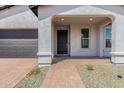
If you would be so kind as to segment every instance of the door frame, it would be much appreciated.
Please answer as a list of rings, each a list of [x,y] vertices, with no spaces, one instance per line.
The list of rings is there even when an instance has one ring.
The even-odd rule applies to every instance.
[[[68,42],[67,40],[68,43],[67,54],[58,54],[57,51],[58,51],[57,47],[56,48],[56,56],[70,56],[70,25],[57,25],[56,28],[56,46],[57,46],[58,46],[57,41],[58,40],[57,37],[57,31],[60,30],[67,30],[67,34]]]

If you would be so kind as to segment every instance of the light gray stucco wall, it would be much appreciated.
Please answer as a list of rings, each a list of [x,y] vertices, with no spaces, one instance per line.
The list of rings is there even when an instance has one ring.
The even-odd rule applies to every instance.
[[[52,50],[49,49],[53,49],[49,47],[51,47],[51,37],[48,37],[52,35],[50,29],[51,31],[50,23],[52,20],[52,16],[55,15],[94,15],[99,16],[108,17],[112,19],[112,24],[113,22],[112,27],[112,62],[117,63],[124,63],[124,42],[123,44],[124,38],[123,40],[124,33],[123,28],[124,30],[124,25],[123,27],[124,22],[124,18],[123,14],[119,13],[116,12],[118,11],[114,11],[110,9],[98,7],[96,6],[89,6],[85,5],[87,6],[81,6],[77,7],[67,10],[61,11],[61,13],[58,11],[53,11],[53,12],[52,14],[51,12],[51,16],[45,16],[45,17],[40,15],[38,16],[41,16],[39,20],[40,20],[40,27],[38,28],[40,28],[39,32],[40,30],[39,36],[40,38],[39,37],[39,42],[41,42],[42,40],[40,40],[41,36],[43,36],[40,34],[42,34],[46,35],[43,40],[46,39],[45,40],[47,39],[49,41],[45,42],[39,43],[39,46],[43,46],[42,47],[47,45],[47,43],[49,43],[47,47],[43,50],[47,50],[45,51],[39,51],[42,52],[41,54],[44,52],[51,53]],[[49,34],[47,33],[44,34],[44,31],[49,32],[50,32]],[[43,62],[39,60],[39,63],[41,63]],[[52,63],[49,61],[51,60],[47,61],[48,63]],[[41,29],[42,26],[45,30]],[[123,9],[119,10],[119,11],[123,11],[121,10]],[[46,14],[46,15],[50,15],[50,14]],[[50,20],[46,20],[45,19],[48,19]],[[44,24],[44,20],[46,21],[45,22]],[[49,12],[48,10],[47,12]],[[43,17],[43,19],[41,18]],[[39,11],[40,13],[40,10]]]
[[[21,6],[23,7],[17,7],[17,10],[16,7],[12,7],[15,8],[11,10],[10,8],[10,13],[11,11],[13,14],[13,15],[9,13],[5,13],[4,15],[4,13],[0,15],[0,29],[35,29],[33,28],[37,29],[38,27],[38,19],[34,14],[29,8],[26,7],[28,6]],[[18,11],[18,8],[20,9],[21,8],[21,10]],[[16,12],[17,13],[13,13],[15,10]],[[2,17],[5,16],[7,17]]]
[[[98,34],[97,36],[98,31],[96,30],[96,26],[95,25],[85,24],[72,24],[70,25],[71,29],[70,35],[71,33],[70,37],[71,35],[70,40],[71,38],[70,45],[70,49],[71,47],[70,51],[71,49],[70,54],[72,56],[82,56],[83,57],[88,56],[92,57],[93,56],[98,56],[97,49],[98,49],[97,46],[98,39],[97,38]],[[81,29],[84,28],[89,28],[89,48],[81,48]]]
[[[51,64],[52,60],[52,37],[51,39],[52,35],[51,29],[52,31],[51,17],[48,18],[44,19],[40,21],[39,20],[38,27],[38,54],[37,52],[38,57],[38,61],[39,65],[42,64],[42,65]]]
[[[0,12],[0,19],[1,19],[15,15],[19,13],[24,12],[30,9],[29,8],[27,5],[16,5],[2,10]]]
[[[112,62],[117,63],[124,63],[124,37],[123,39],[124,35],[124,25],[123,27],[124,21],[124,16],[119,15],[121,16],[118,15],[118,17],[116,14],[116,19],[114,21],[112,26],[113,30],[113,35],[112,39],[113,37],[112,44],[113,42],[112,55]]]
[[[38,9],[38,19],[41,20],[49,17],[57,14],[63,12],[73,9],[79,7],[79,5],[47,5],[45,6],[39,6]]]

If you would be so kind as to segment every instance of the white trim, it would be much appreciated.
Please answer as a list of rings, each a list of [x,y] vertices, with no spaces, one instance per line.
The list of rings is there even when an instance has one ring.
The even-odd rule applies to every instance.
[[[103,36],[103,42],[102,40],[103,44],[103,57],[110,57],[111,56],[110,51],[111,53],[111,48],[107,48],[106,45],[106,30],[107,28],[111,28],[111,26],[104,25],[103,28],[103,32],[102,30]],[[108,54],[108,52],[109,52],[109,53]],[[107,55],[106,56],[106,54],[107,54]]]
[[[81,43],[80,41],[81,45],[81,48],[84,49],[89,49],[90,45],[89,47],[90,43],[89,40],[90,42],[90,29],[88,28],[82,28],[80,29],[81,39]],[[82,29],[88,29],[88,38],[82,38]],[[82,45],[82,40],[88,40],[88,48],[83,48]]]
[[[124,52],[111,52],[111,55],[114,56],[124,56]]]
[[[100,48],[99,53],[100,55],[98,56],[103,57],[103,26],[100,26],[99,29],[100,33],[98,34],[100,35],[99,38],[100,38],[99,42],[100,46],[99,44]]]
[[[81,51],[89,51],[90,48],[91,50],[91,30],[92,24],[91,26],[89,25],[85,26],[82,26],[80,29],[80,47]],[[89,47],[87,48],[82,48],[81,45],[81,38],[82,40],[81,35],[81,29],[85,28],[83,29],[89,29],[89,39],[88,37],[89,41]]]
[[[103,32],[104,38],[104,49],[110,49],[112,48],[107,48],[106,45],[106,38],[107,40],[106,35],[106,29],[111,29],[112,31],[111,26],[108,26],[104,28],[104,34]],[[111,39],[112,41],[112,38]]]
[[[51,66],[51,64],[49,63],[44,64],[46,63],[38,63],[38,67],[42,67]]]
[[[38,57],[51,56],[52,56],[52,53],[50,52],[38,52],[37,55]]]

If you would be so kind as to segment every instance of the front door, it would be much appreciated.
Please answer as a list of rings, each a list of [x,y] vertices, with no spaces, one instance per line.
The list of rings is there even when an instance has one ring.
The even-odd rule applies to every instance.
[[[57,30],[57,54],[68,54],[68,30]]]

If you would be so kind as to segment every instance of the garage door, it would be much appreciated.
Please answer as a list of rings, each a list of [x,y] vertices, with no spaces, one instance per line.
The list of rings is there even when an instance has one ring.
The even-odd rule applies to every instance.
[[[38,48],[37,49],[38,41],[38,31],[33,29],[34,30],[30,29],[26,30],[22,29],[24,30],[0,30],[0,57],[3,58],[7,58],[14,57],[12,58],[17,57],[15,58],[20,57],[18,58],[23,57],[21,58],[25,57],[24,58],[28,57],[28,58],[32,57],[36,57],[36,55]]]

